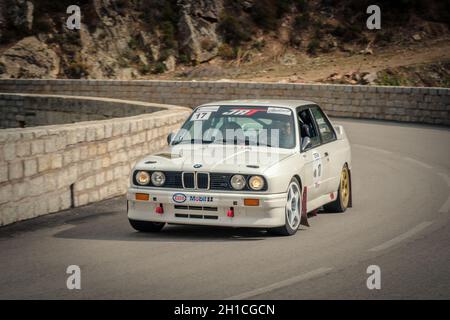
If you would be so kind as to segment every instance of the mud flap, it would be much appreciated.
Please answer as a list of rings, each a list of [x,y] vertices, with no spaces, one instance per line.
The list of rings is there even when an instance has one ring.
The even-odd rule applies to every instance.
[[[352,208],[352,180],[351,173],[350,169],[348,170],[349,174],[349,190],[350,188],[349,200],[348,207]]]
[[[302,205],[301,210],[302,208],[301,215],[301,219],[300,224],[306,226],[310,226],[308,221],[307,212],[307,187],[305,186],[303,190],[302,201]]]

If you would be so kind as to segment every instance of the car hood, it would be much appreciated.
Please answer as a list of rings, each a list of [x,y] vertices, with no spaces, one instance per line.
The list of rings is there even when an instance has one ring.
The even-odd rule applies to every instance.
[[[248,172],[252,173],[257,172],[261,173],[268,168],[295,153],[295,149],[270,148],[261,146],[217,145],[180,145],[173,147],[169,147],[162,151],[147,157],[142,160],[136,165],[136,169],[176,171],[195,171],[243,173]]]

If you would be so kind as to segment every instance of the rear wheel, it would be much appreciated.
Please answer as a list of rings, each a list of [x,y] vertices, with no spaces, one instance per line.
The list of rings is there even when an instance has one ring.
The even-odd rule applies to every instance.
[[[286,236],[294,235],[296,233],[301,221],[301,190],[300,185],[297,179],[293,178],[290,183],[288,189],[287,196],[287,200],[285,208],[285,225],[280,227],[269,229],[270,232],[274,234]]]
[[[129,222],[132,227],[136,230],[142,232],[159,232],[165,225],[165,223],[152,222],[129,219]]]
[[[350,191],[351,193],[350,186],[351,186],[350,175],[347,165],[344,165],[341,172],[341,177],[336,200],[328,204],[324,205],[324,209],[329,212],[336,212],[338,213],[346,211],[347,207],[349,206],[350,196]]]

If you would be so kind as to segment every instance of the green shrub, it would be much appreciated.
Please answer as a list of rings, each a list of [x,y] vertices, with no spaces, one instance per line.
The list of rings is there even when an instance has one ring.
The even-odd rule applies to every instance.
[[[133,38],[135,37],[131,38],[128,42],[129,49],[130,48],[134,50],[138,49],[140,46],[140,45],[139,41],[135,38]]]
[[[166,71],[166,67],[165,67],[164,63],[160,62],[157,62],[154,67],[152,71],[153,74],[160,74],[165,72]]]
[[[336,37],[340,38],[345,42],[351,42],[360,39],[362,36],[362,30],[358,29],[359,28],[353,25],[345,26],[340,25],[331,30],[331,34]]]
[[[144,75],[148,74],[150,71],[150,66],[147,64],[140,63],[139,66],[139,72]]]
[[[183,53],[178,56],[178,62],[183,64],[187,64],[191,62],[191,58],[190,58],[189,54],[188,54]]]
[[[245,26],[242,21],[239,20],[233,16],[228,15],[224,14],[220,19],[218,26],[218,31],[222,36],[225,42],[229,44],[234,46],[238,45],[242,42],[250,40],[251,36],[248,30],[248,26]]]
[[[309,43],[307,47],[307,52],[312,55],[315,55],[320,47],[320,40],[316,38],[313,38]]]
[[[160,28],[161,34],[161,40],[165,48],[172,48],[176,47],[175,33],[175,29],[171,21],[165,21],[161,24]]]
[[[237,50],[229,45],[227,44],[223,44],[219,47],[218,51],[218,55],[223,59],[226,60],[230,60],[235,59],[237,54]]]
[[[375,37],[375,41],[374,42],[380,45],[385,45],[389,43],[393,40],[393,35],[394,35],[392,31],[384,30],[380,30],[376,33]]]
[[[256,41],[252,44],[252,48],[257,49],[259,51],[260,51],[266,46],[266,42],[263,38],[262,40],[258,40]]]
[[[379,76],[376,82],[380,85],[391,86],[399,86],[403,85],[402,82],[403,82],[401,78],[398,77],[393,74],[384,73],[380,78]]]
[[[277,26],[278,22],[277,17],[278,17],[276,1],[270,0],[257,0],[254,4],[251,10],[251,16],[253,20],[257,25],[266,30],[274,30]]]
[[[296,30],[302,29],[306,29],[309,27],[310,23],[310,16],[308,12],[306,12],[295,16],[293,25],[294,29],[298,29]]]
[[[75,62],[70,63],[67,68],[66,73],[69,78],[76,79],[84,78],[88,76],[89,74],[87,66],[83,63],[78,61],[73,61]]]

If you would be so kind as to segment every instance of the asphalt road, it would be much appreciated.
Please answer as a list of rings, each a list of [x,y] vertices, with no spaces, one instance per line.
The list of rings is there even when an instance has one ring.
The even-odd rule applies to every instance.
[[[310,219],[311,228],[302,227],[294,237],[271,237],[263,231],[186,226],[168,226],[160,234],[143,234],[133,231],[127,222],[125,201],[122,197],[0,228],[0,299],[108,298],[143,299],[292,299],[314,298],[333,299],[404,299],[450,299],[450,129],[382,122],[341,120],[335,121],[344,125],[352,142],[353,166],[354,207],[343,214],[320,214]],[[66,285],[66,267],[73,264],[81,266],[81,290],[67,290]],[[381,289],[368,290],[366,268],[371,265],[378,265],[381,271]]]

